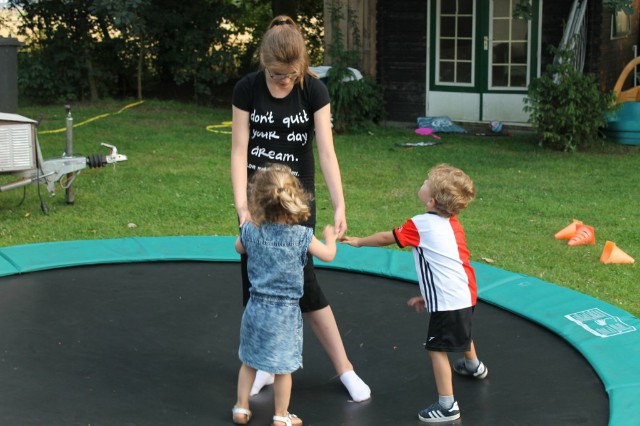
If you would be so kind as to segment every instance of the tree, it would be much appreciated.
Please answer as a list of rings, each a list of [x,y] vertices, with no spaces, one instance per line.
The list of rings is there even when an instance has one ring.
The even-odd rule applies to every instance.
[[[143,89],[151,94],[153,90],[190,90],[194,100],[205,100],[212,96],[217,86],[257,68],[256,53],[262,36],[275,11],[292,15],[306,34],[312,58],[322,51],[322,2],[307,0],[194,0],[178,2],[174,0],[78,0],[52,1],[10,0],[9,6],[21,14],[20,34],[27,43],[19,52],[19,82],[21,94],[35,101],[60,102],[89,99],[95,100],[102,96],[129,96],[133,90],[140,100],[143,96]]]
[[[151,0],[95,0],[89,10],[97,16],[104,17],[99,22],[103,37],[110,39],[110,30],[115,29],[120,34],[120,38],[124,48],[120,53],[120,57],[124,59],[124,63],[135,63],[136,77],[136,91],[138,100],[143,100],[142,92],[145,57],[150,50],[151,42],[145,16],[151,5]]]
[[[26,49],[34,66],[48,69],[51,73],[46,77],[53,78],[54,83],[65,86],[65,82],[75,82],[81,96],[88,91],[92,100],[97,99],[99,90],[97,78],[100,70],[94,59],[100,43],[98,37],[94,37],[98,32],[99,27],[97,22],[100,18],[90,13],[88,0],[70,0],[66,2],[34,2],[26,0],[12,0],[9,5],[22,13],[23,19],[21,34],[28,37],[29,43]],[[38,78],[36,90],[45,95],[51,92],[53,88],[44,78]],[[103,33],[102,42],[108,42],[109,35],[105,38]]]
[[[295,19],[298,14],[298,1],[294,0],[272,0],[272,9],[273,17],[280,15],[287,15]]]

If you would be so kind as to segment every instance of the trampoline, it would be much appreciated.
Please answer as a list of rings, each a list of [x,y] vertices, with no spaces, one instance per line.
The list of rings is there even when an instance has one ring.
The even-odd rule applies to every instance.
[[[242,313],[238,256],[233,250],[234,237],[159,237],[35,244],[0,248],[0,396],[0,425],[230,425],[239,363],[237,356],[239,326]],[[484,425],[630,425],[637,416],[640,376],[624,366],[635,352],[640,354],[639,319],[602,301],[526,276],[510,273],[482,264],[476,264],[481,300],[475,313],[474,336],[480,356],[490,370],[488,379],[480,381],[454,376],[454,388],[463,417],[452,424]],[[386,249],[357,249],[340,245],[336,260],[328,264],[318,262],[318,276],[334,310],[351,361],[372,389],[371,401],[351,403],[323,350],[305,323],[304,368],[295,373],[291,409],[310,426],[418,425],[417,411],[435,400],[436,394],[431,367],[423,345],[428,317],[406,308],[405,299],[417,294],[411,253]],[[270,425],[273,392],[270,387],[251,399],[255,425]]]

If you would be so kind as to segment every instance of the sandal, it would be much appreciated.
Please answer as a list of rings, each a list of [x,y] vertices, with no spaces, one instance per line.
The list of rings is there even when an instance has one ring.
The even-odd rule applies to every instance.
[[[286,417],[278,416],[273,416],[273,422],[278,422],[282,423],[286,426],[303,426],[303,422],[302,421],[299,417],[294,414],[288,413]],[[273,423],[272,426],[278,426]]]
[[[242,407],[234,406],[232,410],[233,420],[233,424],[239,424],[244,425],[248,423],[251,419],[252,415],[251,411]]]

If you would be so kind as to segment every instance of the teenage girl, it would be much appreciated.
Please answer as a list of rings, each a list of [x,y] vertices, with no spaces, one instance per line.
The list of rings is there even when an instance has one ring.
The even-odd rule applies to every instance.
[[[345,207],[340,170],[333,142],[329,93],[326,87],[309,68],[309,59],[304,38],[298,27],[289,16],[277,16],[271,23],[262,41],[260,49],[260,70],[247,75],[238,82],[233,92],[232,126],[231,173],[235,206],[240,225],[252,219],[247,203],[247,183],[253,173],[271,163],[287,164],[310,196],[315,197],[315,164],[313,140],[315,139],[319,162],[333,205],[335,231],[342,236],[347,229]],[[304,272],[304,294],[300,302],[301,309],[331,361],[341,381],[347,389],[353,401],[363,401],[370,398],[371,391],[355,372],[352,364],[347,356],[333,312],[317,281],[312,258],[308,258]],[[245,305],[249,297],[252,283],[246,272],[247,258],[244,254],[241,259],[243,273],[243,294]],[[273,382],[273,376],[259,371],[251,393],[256,394],[264,385]],[[315,203],[312,199],[310,215],[303,225],[313,229],[315,225]]]

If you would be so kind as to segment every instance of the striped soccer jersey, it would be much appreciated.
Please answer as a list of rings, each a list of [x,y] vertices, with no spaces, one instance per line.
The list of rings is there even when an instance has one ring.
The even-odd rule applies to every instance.
[[[457,217],[445,218],[432,212],[428,212],[409,219],[401,226],[394,229],[393,234],[399,247],[412,247],[417,275],[421,292],[425,302],[426,309],[430,312],[456,310],[475,306],[477,299],[477,287],[474,268],[470,265],[469,253],[463,228]]]

